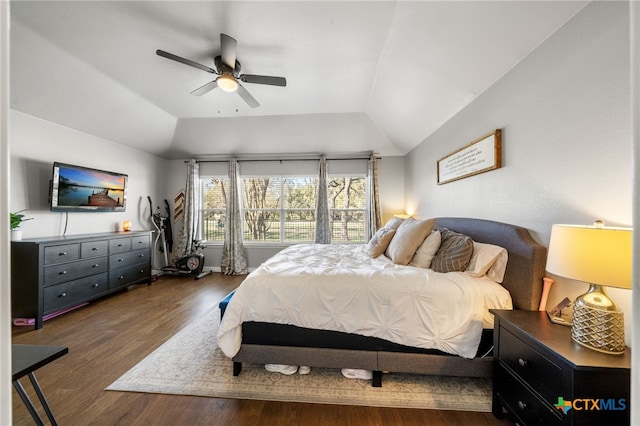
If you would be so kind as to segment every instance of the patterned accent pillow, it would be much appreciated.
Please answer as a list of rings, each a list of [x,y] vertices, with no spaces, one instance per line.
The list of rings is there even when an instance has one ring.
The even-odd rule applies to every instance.
[[[367,244],[366,249],[367,253],[373,258],[377,257],[384,253],[397,230],[386,228],[380,228]]]
[[[469,263],[473,253],[473,240],[467,236],[444,228],[440,229],[441,235],[441,243],[439,249],[431,263],[431,269],[437,272],[443,273],[457,271],[464,271]]]

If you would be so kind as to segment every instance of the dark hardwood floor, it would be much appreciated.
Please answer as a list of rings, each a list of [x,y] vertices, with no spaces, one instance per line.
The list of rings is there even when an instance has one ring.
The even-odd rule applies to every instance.
[[[35,330],[31,327],[13,327],[13,343],[69,346],[69,354],[38,370],[36,374],[60,426],[83,425],[308,425],[505,425],[510,421],[496,419],[491,413],[364,407],[258,401],[107,391],[103,390],[177,332],[214,306],[242,281],[242,276],[227,276],[215,273],[199,281],[183,277],[162,277],[150,286],[140,285],[92,303],[87,306],[45,322],[43,329]],[[13,397],[13,425],[32,425],[33,421],[14,390]],[[23,384],[35,400],[29,380],[23,380]]]

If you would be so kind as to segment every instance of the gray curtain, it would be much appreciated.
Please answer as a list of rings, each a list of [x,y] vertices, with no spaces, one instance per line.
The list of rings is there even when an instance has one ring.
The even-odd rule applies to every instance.
[[[226,212],[225,233],[221,265],[221,271],[227,275],[236,275],[248,273],[247,259],[245,249],[243,243],[243,220],[240,207],[239,188],[239,177],[237,160],[232,158],[229,162],[229,188],[227,198]]]
[[[327,190],[327,163],[326,158],[322,156],[319,163],[319,170],[317,194],[316,207],[316,235],[315,242],[321,244],[331,244],[331,228],[328,203]]]
[[[371,238],[382,225],[381,213],[379,197],[378,170],[377,159],[373,153],[368,161],[367,184],[367,214],[368,212],[366,230],[367,232],[366,237],[367,241]]]
[[[188,161],[188,164],[183,214],[182,221],[178,227],[176,246],[176,250],[174,250],[172,255],[174,260],[190,253],[191,253],[192,245],[193,240],[199,239],[198,217],[200,208],[199,183],[200,185],[199,169],[199,165],[196,160],[192,159]]]

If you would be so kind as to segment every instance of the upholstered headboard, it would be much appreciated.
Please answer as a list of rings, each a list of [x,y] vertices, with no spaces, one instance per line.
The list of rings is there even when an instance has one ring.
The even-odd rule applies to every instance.
[[[522,227],[487,220],[464,218],[436,218],[436,226],[449,229],[470,236],[474,241],[498,245],[508,250],[508,261],[503,283],[502,284],[511,294],[515,309],[532,310],[538,310],[543,287],[543,279],[545,272],[547,248],[534,241],[528,230]]]

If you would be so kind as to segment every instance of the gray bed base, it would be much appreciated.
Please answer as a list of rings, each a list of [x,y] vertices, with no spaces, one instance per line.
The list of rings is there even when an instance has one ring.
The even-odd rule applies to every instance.
[[[242,363],[301,365],[324,368],[347,368],[373,370],[373,387],[380,387],[382,383],[382,372],[407,373],[447,376],[478,377],[492,377],[493,358],[489,356],[480,358],[468,359],[446,354],[428,354],[392,352],[369,350],[335,349],[316,347],[301,347],[243,343],[239,352],[233,358],[233,376],[239,375],[242,369]],[[498,245],[507,249],[509,257],[504,279],[502,285],[511,293],[514,309],[537,310],[542,292],[546,260],[546,248],[535,241],[527,229],[503,223],[479,219],[461,218],[437,218],[436,226],[449,229],[469,236],[475,241]]]

